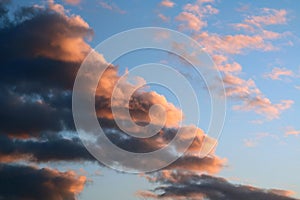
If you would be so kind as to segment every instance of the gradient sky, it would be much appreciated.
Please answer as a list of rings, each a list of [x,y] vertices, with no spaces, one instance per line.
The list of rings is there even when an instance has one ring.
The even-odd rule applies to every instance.
[[[129,29],[150,26],[156,26],[176,30],[186,34],[198,41],[212,58],[218,68],[222,73],[227,93],[227,111],[225,125],[214,154],[217,162],[221,161],[222,167],[212,172],[205,168],[204,173],[208,173],[211,181],[223,181],[213,177],[221,177],[233,184],[238,184],[236,190],[242,191],[246,188],[239,189],[240,185],[251,185],[260,193],[260,188],[281,190],[262,190],[269,195],[268,199],[287,199],[300,198],[299,172],[300,168],[300,119],[299,115],[300,105],[300,57],[300,25],[300,4],[297,0],[267,1],[246,1],[204,0],[186,1],[156,0],[148,1],[136,0],[126,1],[116,0],[108,1],[102,0],[27,1],[15,0],[7,4],[8,17],[13,23],[6,25],[1,17],[1,56],[5,63],[1,68],[1,87],[9,94],[19,95],[18,99],[24,103],[27,97],[37,104],[45,101],[44,92],[36,89],[36,84],[48,91],[57,90],[70,91],[73,79],[68,80],[51,78],[54,74],[65,73],[67,79],[73,70],[72,66],[65,70],[53,68],[43,73],[44,68],[38,69],[38,64],[26,72],[26,66],[39,59],[47,59],[39,62],[58,62],[60,67],[64,67],[67,63],[80,64],[88,50],[113,35]],[[46,145],[55,139],[43,133],[58,132],[73,143],[73,128],[44,128],[57,126],[55,122],[47,124],[43,122],[35,128],[29,121],[27,126],[17,122],[12,125],[7,125],[9,120],[27,122],[16,113],[22,109],[0,111],[3,124],[0,133],[6,138],[1,138],[1,144],[10,146],[0,152],[2,166],[0,177],[10,178],[2,175],[10,167],[4,168],[10,163],[40,169],[46,167],[49,172],[46,177],[57,175],[64,180],[61,187],[71,188],[67,191],[58,191],[63,199],[71,199],[78,195],[78,199],[87,200],[110,199],[122,199],[127,200],[144,198],[137,195],[137,191],[147,191],[160,186],[165,182],[156,181],[152,182],[143,176],[116,172],[100,165],[84,153],[80,154],[81,150],[70,149],[79,156],[72,159],[72,153],[55,158],[59,153],[49,156],[44,152],[39,152],[38,147],[32,145],[25,151],[25,143],[29,141],[44,141]],[[143,51],[129,54],[115,61],[114,65],[119,67],[112,76],[118,76],[136,65],[149,62],[160,62],[185,68],[185,64],[165,53],[159,52]],[[26,116],[34,115],[35,122],[39,123],[34,109],[48,122],[54,118],[64,121],[67,114],[62,112],[46,118],[43,114],[49,112],[32,105],[32,109],[27,110]],[[171,103],[178,105],[173,96],[160,88],[150,88],[163,96]],[[49,33],[35,39],[35,34],[42,34],[47,24],[40,24],[38,18],[42,18],[44,12],[49,24]],[[199,127],[206,131],[206,107],[202,105],[204,118]],[[61,109],[64,104],[62,95],[53,105],[55,109]],[[8,104],[6,98],[0,97],[4,108],[10,106],[19,108],[17,104]],[[53,38],[56,48],[48,47],[47,38]],[[0,189],[0,200],[2,195],[8,199],[13,192],[7,193]],[[190,198],[200,199],[201,192],[194,191]],[[168,185],[174,192],[177,183],[183,184],[178,180]],[[173,199],[179,198],[173,192],[163,191]],[[33,8],[16,14],[12,14],[23,7]],[[27,29],[26,21],[35,20],[31,28]],[[23,183],[30,182],[29,176],[22,176]],[[25,193],[20,192],[16,199],[23,199]],[[200,169],[196,174],[200,179],[204,178]],[[192,183],[187,181],[187,188],[193,188]],[[138,193],[146,198],[150,193]],[[56,25],[55,20],[62,20],[61,24]],[[12,145],[13,138],[20,142]],[[60,199],[54,195],[49,200]],[[194,83],[197,90],[201,83]],[[31,156],[35,155],[37,159],[27,159]],[[36,191],[47,190],[46,186]],[[48,151],[56,147],[54,143]],[[159,174],[149,175],[157,178]],[[25,24],[15,28],[16,24]],[[15,66],[24,65],[24,69]],[[99,112],[106,111],[103,107]],[[213,200],[218,198],[208,197]],[[51,27],[54,33],[50,33]]]

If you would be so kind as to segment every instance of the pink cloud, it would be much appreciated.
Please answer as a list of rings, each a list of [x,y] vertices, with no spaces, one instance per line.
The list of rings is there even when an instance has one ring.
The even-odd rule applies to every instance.
[[[267,137],[272,137],[270,138],[277,139],[278,141],[278,137],[275,135],[273,135],[269,133],[258,133],[260,134],[256,134],[256,136],[254,138],[246,139],[244,141],[245,146],[250,148],[253,147],[257,146],[261,140]]]
[[[281,24],[285,24],[287,21],[286,14],[287,16],[287,11],[283,9],[278,10],[274,9],[267,8],[263,8],[262,11],[263,15],[257,16],[252,16],[245,20],[246,23],[251,24],[258,27],[261,27],[265,25],[272,25]]]
[[[166,15],[164,15],[160,13],[159,15],[158,13],[158,17],[163,21],[166,22],[170,21],[170,18],[165,16]]]
[[[102,8],[116,12],[120,14],[126,14],[126,11],[121,9],[122,8],[119,8],[116,4],[112,3],[108,3],[103,1],[100,1],[99,4],[100,4]]]
[[[249,16],[241,23],[232,24],[234,25],[232,26],[238,30],[244,30],[252,32],[258,31],[259,33],[260,31],[265,32],[264,27],[264,26],[285,24],[287,21],[287,11],[283,9],[279,10],[267,8],[263,8],[260,15],[255,15]]]
[[[229,35],[223,36],[216,34],[212,34],[207,32],[203,32],[199,34],[194,37],[199,41],[201,45],[205,47],[208,52],[212,54],[218,53],[219,54],[239,54],[243,52],[243,50],[250,49],[256,50],[269,51],[275,50],[278,48],[274,47],[271,43],[265,41],[263,37],[260,35],[253,35],[253,36],[241,34],[235,35]]]
[[[81,0],[63,0],[67,3],[73,5],[77,5],[81,3]]]
[[[294,75],[293,71],[289,70],[285,68],[280,68],[277,67],[273,68],[271,72],[264,75],[265,78],[269,78],[273,80],[282,80],[281,77],[284,76],[293,77]]]
[[[183,23],[178,27],[183,30],[187,30],[198,31],[202,29],[203,27],[207,26],[207,21],[206,23],[205,18],[209,15],[217,14],[219,11],[215,8],[208,4],[214,2],[210,0],[199,0],[194,4],[190,4],[190,3],[185,5],[182,12],[175,19]]]
[[[289,109],[294,103],[294,101],[292,100],[282,100],[280,103],[274,104],[268,98],[261,96],[255,96],[257,97],[246,99],[248,100],[244,101],[242,105],[237,105],[233,107],[236,110],[253,111],[259,114],[266,116],[268,120],[278,119],[282,111]]]
[[[198,31],[207,25],[207,23],[203,21],[197,16],[194,14],[187,12],[182,12],[175,18],[179,21],[185,22],[188,24],[182,25],[181,24],[181,29],[190,29],[196,31]]]
[[[170,8],[174,7],[175,3],[169,0],[164,0],[159,4],[162,6]]]
[[[300,135],[300,130],[297,130],[293,127],[287,127],[285,133],[285,135]]]

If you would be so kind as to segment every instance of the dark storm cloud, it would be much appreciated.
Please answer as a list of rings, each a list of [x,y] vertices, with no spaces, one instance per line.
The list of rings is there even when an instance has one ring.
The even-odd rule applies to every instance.
[[[155,189],[155,193],[151,192],[140,192],[139,195],[155,199],[195,199],[200,200],[204,199],[213,200],[277,200],[296,200],[296,199],[289,197],[291,193],[290,191],[278,190],[274,189],[268,190],[245,185],[238,185],[229,183],[226,179],[222,178],[205,175],[199,175],[187,172],[188,171],[176,172],[165,171],[158,174],[152,181],[161,183],[163,186],[159,187]]]
[[[77,195],[77,194],[81,192],[86,181],[86,177],[76,175],[73,171],[64,172],[60,172],[56,170],[45,168],[40,169],[32,167],[17,165],[12,165],[0,164],[0,199],[19,200],[39,199],[48,200],[56,200],[60,199],[67,200],[75,200]]]

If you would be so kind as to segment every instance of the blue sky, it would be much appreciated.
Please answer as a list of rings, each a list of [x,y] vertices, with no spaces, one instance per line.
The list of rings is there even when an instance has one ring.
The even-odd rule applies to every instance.
[[[254,186],[260,188],[272,188],[293,191],[293,197],[300,198],[299,172],[300,168],[300,119],[299,115],[300,107],[300,60],[299,55],[300,49],[299,2],[290,0],[276,1],[229,1],[221,0],[177,1],[157,0],[149,1],[133,0],[129,1],[113,0],[80,0],[76,1],[66,0],[52,3],[64,7],[64,16],[79,15],[94,31],[92,39],[85,41],[92,48],[113,35],[129,29],[151,26],[156,26],[176,30],[188,35],[197,41],[213,59],[223,76],[227,93],[227,110],[224,128],[219,139],[215,154],[227,160],[221,170],[213,175],[223,177],[232,183]],[[87,184],[78,197],[83,200],[112,199],[140,199],[134,194],[138,191],[152,189],[161,183],[151,183],[143,176],[117,172],[94,163],[84,162],[53,162],[38,164],[38,166],[50,167],[65,170],[73,169],[79,174],[87,176]],[[119,66],[119,75],[139,64],[150,62],[163,62],[181,68],[187,67],[183,63],[164,52],[143,51],[127,54],[112,64]],[[50,1],[16,1],[9,6],[11,10],[26,6],[38,5],[47,7]],[[210,110],[206,106],[206,100],[202,100],[202,115],[204,119],[200,123],[200,127],[206,132],[208,119],[204,118]],[[174,96],[162,89],[153,87],[156,92],[165,96],[167,100],[177,106]],[[194,83],[195,88],[204,97],[208,94],[199,87],[202,83]]]

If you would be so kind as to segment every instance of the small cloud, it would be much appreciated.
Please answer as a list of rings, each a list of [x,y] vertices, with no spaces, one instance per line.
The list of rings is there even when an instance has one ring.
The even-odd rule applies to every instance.
[[[249,10],[250,8],[250,4],[244,4],[242,5],[236,9],[238,12],[245,12]]]
[[[126,11],[121,9],[122,8],[120,8],[114,3],[110,3],[102,1],[99,2],[99,3],[102,8],[116,12],[120,14],[126,14]]]
[[[299,90],[300,90],[300,85],[295,86],[296,89]]]
[[[267,137],[270,137],[274,139],[278,139],[279,138],[275,135],[268,133],[265,132],[257,134],[256,135],[254,138],[246,139],[244,141],[245,146],[250,148],[253,147],[257,146],[261,140]]]
[[[174,7],[175,3],[169,0],[163,0],[160,4],[160,6],[171,8]]]
[[[285,133],[285,135],[289,136],[290,135],[300,135],[300,130],[297,130],[293,127],[287,127]]]
[[[64,0],[65,3],[73,5],[77,5],[81,3],[81,0]]]
[[[165,22],[169,22],[170,20],[170,18],[165,16],[166,15],[164,15],[160,13],[159,15],[158,13],[158,16],[161,20]]]
[[[293,77],[295,76],[293,72],[294,71],[289,70],[285,68],[280,68],[276,67],[269,73],[264,74],[265,79],[266,78],[269,78],[273,80],[282,80],[281,77],[284,76],[289,77]]]

